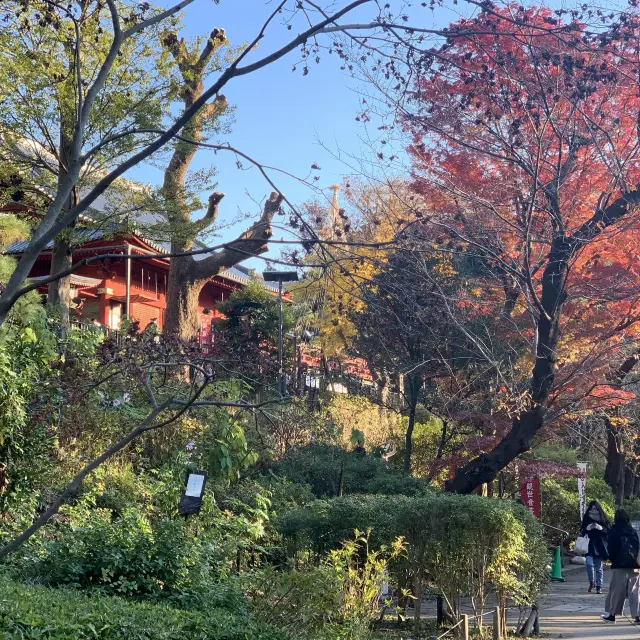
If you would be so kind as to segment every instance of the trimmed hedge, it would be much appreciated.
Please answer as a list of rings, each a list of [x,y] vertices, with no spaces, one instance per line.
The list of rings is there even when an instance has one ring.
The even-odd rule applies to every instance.
[[[239,617],[225,609],[213,609],[204,613],[174,609],[168,606],[129,602],[110,596],[90,596],[70,590],[21,585],[0,574],[0,640],[80,640],[89,638],[103,640],[121,639],[132,640],[256,640],[289,640],[289,636],[245,617]]]
[[[426,479],[407,476],[394,470],[380,458],[369,455],[361,455],[353,451],[346,451],[338,446],[315,442],[289,451],[282,461],[274,467],[275,473],[297,484],[308,485],[316,498],[329,498],[338,496],[341,474],[343,495],[356,494],[377,494],[394,495],[399,494],[411,496],[423,494],[430,486]]]

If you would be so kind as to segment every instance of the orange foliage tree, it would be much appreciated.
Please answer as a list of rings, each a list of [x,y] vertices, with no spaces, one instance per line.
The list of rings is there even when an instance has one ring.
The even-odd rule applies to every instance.
[[[504,340],[526,340],[529,352],[526,375],[508,391],[519,400],[509,429],[492,448],[461,466],[447,485],[450,490],[465,493],[495,478],[497,473],[526,450],[539,430],[567,412],[617,405],[632,398],[611,376],[637,347],[640,312],[638,257],[640,205],[640,99],[638,86],[640,27],[631,19],[596,35],[576,26],[560,35],[543,33],[531,25],[561,25],[561,16],[546,9],[511,6],[501,12],[490,11],[451,27],[456,34],[467,26],[469,35],[452,37],[443,47],[447,54],[438,63],[416,64],[417,80],[410,98],[400,103],[404,125],[412,136],[413,184],[425,204],[422,221],[433,230],[439,250],[463,254],[479,266],[473,287],[481,286],[483,312],[503,315]]]

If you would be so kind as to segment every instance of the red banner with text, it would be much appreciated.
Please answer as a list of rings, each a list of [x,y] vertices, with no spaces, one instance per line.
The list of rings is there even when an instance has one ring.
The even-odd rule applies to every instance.
[[[522,478],[520,489],[521,498],[525,506],[539,519],[541,515],[540,480],[540,478],[536,476],[537,477],[530,477]]]

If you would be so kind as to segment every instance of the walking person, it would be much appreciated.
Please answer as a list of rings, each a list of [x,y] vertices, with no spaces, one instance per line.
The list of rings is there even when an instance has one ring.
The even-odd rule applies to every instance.
[[[605,604],[606,613],[599,616],[606,622],[615,623],[616,616],[622,614],[625,599],[629,600],[630,615],[634,617],[634,624],[640,623],[639,610],[640,593],[639,589],[638,556],[640,549],[640,543],[637,532],[633,528],[630,523],[628,514],[622,509],[618,509],[615,514],[614,524],[610,531],[608,539],[608,547],[612,568],[612,576]]]
[[[588,592],[591,593],[595,587],[597,595],[602,593],[604,572],[603,567],[603,561],[609,557],[608,553],[607,540],[609,528],[609,523],[601,507],[596,500],[590,502],[584,515],[582,523],[580,535],[589,537],[589,544],[586,559],[586,566],[589,583]]]

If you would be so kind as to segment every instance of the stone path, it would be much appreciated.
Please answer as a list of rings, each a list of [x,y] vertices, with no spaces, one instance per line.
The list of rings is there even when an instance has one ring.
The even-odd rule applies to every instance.
[[[618,618],[615,625],[604,623],[598,617],[604,610],[605,594],[599,595],[586,593],[587,582],[585,567],[566,567],[565,573],[566,583],[552,583],[548,594],[541,600],[540,607],[541,632],[551,638],[571,638],[575,640],[611,640],[621,638],[634,638],[640,640],[640,629],[631,624],[628,608],[625,607],[624,615]],[[611,576],[610,571],[605,571],[605,593]]]
[[[548,591],[540,600],[540,628],[542,636],[546,638],[564,638],[576,640],[612,640],[632,638],[640,640],[640,628],[632,625],[627,606],[623,616],[618,617],[616,624],[609,624],[602,621],[599,616],[604,612],[604,605],[611,572],[605,570],[605,594],[600,595],[587,593],[586,571],[584,566],[568,565],[563,571],[566,581],[562,583],[552,583]],[[430,601],[423,604],[423,616],[428,617],[435,617],[435,601]],[[518,610],[509,610],[508,623],[510,630],[516,626]],[[462,603],[461,612],[473,615],[471,608]],[[485,618],[487,623],[491,624],[491,616]]]

